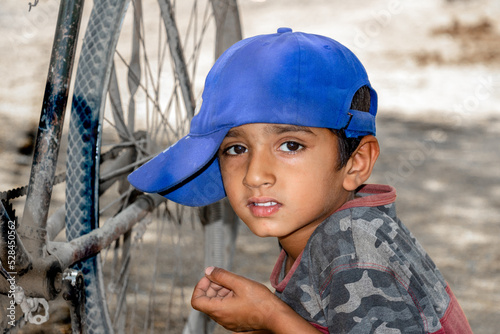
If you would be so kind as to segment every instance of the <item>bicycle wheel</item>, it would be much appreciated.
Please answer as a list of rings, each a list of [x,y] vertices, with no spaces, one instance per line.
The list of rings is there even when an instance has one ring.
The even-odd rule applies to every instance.
[[[204,78],[214,60],[214,54],[241,37],[237,9],[235,0],[200,1],[184,0],[173,4],[168,0],[103,0],[95,2],[85,36],[76,76],[68,143],[66,206],[66,235],[69,240],[87,233],[128,205],[137,195],[125,178],[132,170],[187,133],[196,98],[200,96]],[[201,229],[194,210],[168,202],[159,207],[150,220],[142,221],[131,231],[120,237],[113,246],[99,255],[76,264],[85,276],[87,325],[89,333],[129,332],[168,330],[179,333],[188,314],[191,290],[201,272],[203,256]]]

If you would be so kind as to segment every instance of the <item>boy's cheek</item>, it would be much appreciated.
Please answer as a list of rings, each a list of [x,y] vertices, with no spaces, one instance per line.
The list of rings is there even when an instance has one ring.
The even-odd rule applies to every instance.
[[[233,196],[234,190],[238,185],[238,183],[242,185],[242,181],[238,182],[238,177],[236,171],[232,172],[226,170],[221,168],[221,175],[223,183],[224,188],[229,199]]]

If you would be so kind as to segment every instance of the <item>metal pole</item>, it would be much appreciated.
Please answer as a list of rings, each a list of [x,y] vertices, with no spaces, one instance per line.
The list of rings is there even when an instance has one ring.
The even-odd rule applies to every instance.
[[[46,224],[51,196],[62,130],[76,47],[79,28],[83,10],[84,0],[63,0],[60,4],[59,12],[46,87],[37,135],[28,191],[22,222],[18,232],[24,236],[26,247],[34,257],[41,257],[45,246]]]

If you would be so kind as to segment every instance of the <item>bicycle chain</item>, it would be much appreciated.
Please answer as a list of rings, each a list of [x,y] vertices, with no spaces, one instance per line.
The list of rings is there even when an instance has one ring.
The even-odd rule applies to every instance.
[[[28,190],[28,185],[25,186],[16,188],[6,191],[0,192],[0,200],[8,201],[17,198],[21,197],[26,195]],[[55,176],[53,185],[56,185],[65,181],[65,172],[63,172]]]
[[[27,194],[28,189],[28,185],[16,188],[5,191],[0,192],[0,200],[7,201],[24,196]],[[122,147],[116,147],[106,152],[101,154],[101,162],[106,160],[117,156],[124,148]],[[56,185],[65,181],[66,172],[62,172],[55,176],[53,185]]]

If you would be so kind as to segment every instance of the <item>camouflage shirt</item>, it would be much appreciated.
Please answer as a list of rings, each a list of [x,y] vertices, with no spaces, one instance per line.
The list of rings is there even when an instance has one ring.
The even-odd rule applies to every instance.
[[[396,216],[394,201],[396,197],[393,187],[378,185],[365,185],[358,194],[358,198],[348,202],[316,228],[302,253],[285,276],[286,252],[282,251],[271,276],[271,282],[280,298],[323,333],[471,333],[468,323],[459,305],[436,266],[418,242]]]

